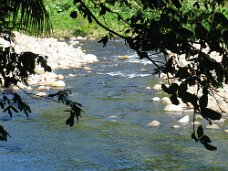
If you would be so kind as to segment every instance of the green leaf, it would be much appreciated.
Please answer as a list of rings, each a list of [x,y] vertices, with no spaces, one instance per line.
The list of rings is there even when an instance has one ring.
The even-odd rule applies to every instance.
[[[13,106],[11,106],[11,108],[14,112],[18,113],[19,111]]]
[[[216,12],[214,16],[214,21],[215,21],[219,24],[220,24],[225,28],[227,28],[228,26],[228,20],[225,16],[224,14],[217,12]]]
[[[172,83],[170,87],[169,88],[172,93],[173,91],[172,95],[173,94],[177,93],[177,91],[179,87],[180,86],[176,83]]]
[[[214,146],[206,143],[207,144],[203,144],[206,149],[210,151],[218,150],[216,149],[218,148]]]
[[[170,97],[170,99],[172,103],[172,104],[179,105],[180,103],[178,99],[177,100],[177,96],[178,95],[174,94]]]
[[[104,37],[97,42],[99,43],[103,43],[103,47],[105,47],[108,41],[108,36],[106,36]]]
[[[198,142],[198,140],[196,136],[195,137],[195,133],[192,133],[191,138],[195,140],[195,142]]]
[[[9,107],[8,112],[9,116],[10,114],[10,118],[12,118],[12,112]]]
[[[7,141],[7,137],[9,136],[10,137],[9,133],[0,125],[0,140],[3,141]]]
[[[79,0],[75,0],[73,1],[74,5],[77,3],[82,2]]]
[[[208,32],[206,28],[202,25],[201,24],[197,24],[196,28],[195,29],[195,33],[197,38],[202,40],[206,40],[207,38]]]
[[[178,91],[178,95],[182,95],[185,94],[188,88],[187,84],[184,82],[182,82],[179,87]]]
[[[223,38],[226,44],[228,44],[228,31],[224,31],[223,34]]]
[[[70,15],[70,17],[74,19],[77,18],[77,11],[72,11]]]
[[[202,95],[199,100],[199,104],[201,109],[204,108],[206,108],[208,104],[208,96],[206,95]]]
[[[161,87],[163,91],[169,94],[173,94],[172,93],[169,89],[168,86],[167,88],[165,84],[162,84]]]
[[[74,124],[74,120],[75,116],[76,115],[72,114],[70,116],[66,121],[66,125],[69,125],[71,128]]]
[[[212,142],[208,136],[206,135],[202,135],[199,139],[199,141],[203,144],[211,143]]]
[[[203,93],[204,95],[208,95],[209,94],[208,89],[204,87],[203,89]]]
[[[199,140],[204,134],[202,126],[200,125],[197,130],[197,134]]]
[[[191,76],[189,72],[189,69],[186,67],[180,67],[175,76],[176,78],[181,79],[185,79]]]
[[[220,120],[222,115],[220,113],[208,108],[202,108],[201,110],[201,114],[204,118],[208,119],[208,118],[212,120]]]
[[[178,33],[180,37],[184,40],[192,37],[193,36],[193,32],[190,30],[186,28],[183,28],[182,26],[182,28],[178,30]]]

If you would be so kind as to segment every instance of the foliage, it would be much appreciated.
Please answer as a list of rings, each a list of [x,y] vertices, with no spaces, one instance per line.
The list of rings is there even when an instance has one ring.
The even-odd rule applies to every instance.
[[[47,63],[47,57],[37,54],[30,52],[24,52],[17,54],[11,44],[14,40],[14,36],[11,30],[18,29],[24,31],[28,33],[36,35],[40,35],[44,33],[50,33],[51,25],[48,16],[48,14],[45,8],[42,0],[6,0],[4,1],[0,0],[0,38],[2,37],[9,42],[9,46],[7,47],[0,45],[0,86],[7,88],[14,84],[16,87],[19,82],[23,83],[27,85],[27,81],[29,76],[36,73],[34,70],[36,65],[40,65],[45,71],[50,72],[51,70]],[[8,91],[4,89],[0,91],[0,106],[3,111],[9,114],[12,119],[13,113],[17,113],[22,112],[28,117],[31,112],[29,105],[23,100],[19,94]],[[55,102],[62,103],[67,106],[70,106],[70,118],[66,122],[67,125],[74,126],[74,116],[78,121],[81,114],[81,109],[82,105],[69,99],[69,91],[63,90],[53,94],[43,97]],[[7,141],[7,137],[10,136],[4,128],[0,124],[0,141]],[[23,91],[30,96],[32,95],[22,90]]]
[[[74,36],[84,36],[94,38],[99,38],[105,35],[106,31],[100,27],[99,27],[94,23],[88,23],[86,19],[82,16],[81,15],[77,15],[77,21],[68,16],[70,16],[73,14],[77,14],[77,12],[73,10],[75,8],[73,4],[72,0],[66,0],[62,1],[54,0],[44,0],[45,5],[50,15],[50,19],[53,27],[53,35],[51,36],[58,37],[64,37],[68,38]],[[121,25],[118,19],[113,19],[112,14],[105,18],[105,22],[109,24],[109,26],[113,27],[118,30],[120,30],[123,28],[120,28]],[[99,15],[99,11],[93,8],[90,8],[93,12],[98,18],[103,19],[103,17]],[[129,15],[129,13],[125,12],[124,11],[123,15]]]
[[[166,0],[168,1],[159,0],[155,1],[143,0],[132,1],[128,0],[101,0],[74,0],[75,8],[71,15],[72,18],[76,18],[80,13],[90,24],[94,22],[107,31],[107,35],[102,38],[99,42],[106,46],[108,40],[117,37],[124,39],[130,48],[136,51],[141,59],[145,58],[151,61],[156,67],[154,74],[166,73],[168,77],[172,75],[182,83],[179,85],[174,83],[167,87],[163,84],[163,90],[171,95],[170,99],[175,104],[179,104],[178,97],[185,103],[194,107],[193,123],[195,120],[195,114],[199,113],[211,124],[213,120],[220,120],[221,114],[207,107],[208,101],[208,95],[213,95],[213,89],[223,85],[224,83],[228,83],[228,53],[227,49],[228,41],[228,10],[224,6],[225,0],[196,0],[187,2],[183,0]],[[195,135],[195,125],[193,124],[193,133],[192,138],[201,143],[209,150],[214,150],[217,148],[210,146],[210,140],[207,136],[203,134],[203,129],[200,125],[197,130],[198,138]],[[112,19],[118,19],[124,27],[121,31],[111,27],[105,20],[111,13]],[[164,63],[158,63],[151,58],[153,52],[164,54]],[[222,58],[221,63],[211,57],[213,52],[217,52]],[[183,66],[178,63],[180,56],[183,56],[188,64]],[[188,91],[193,86],[197,87],[197,92],[195,93]],[[130,15],[124,15],[121,10],[127,11]],[[97,11],[102,18],[97,16],[93,11]]]
[[[49,21],[49,16],[46,10],[42,0],[0,0],[0,10],[1,14],[0,19],[0,28],[1,34],[4,33],[10,34],[8,33],[13,29],[19,29],[22,31],[26,31],[32,34],[38,35],[42,33],[46,32],[51,29],[51,25]]]

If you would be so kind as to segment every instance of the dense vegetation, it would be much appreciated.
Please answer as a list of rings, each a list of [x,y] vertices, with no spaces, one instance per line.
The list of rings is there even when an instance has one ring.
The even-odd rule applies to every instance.
[[[45,5],[50,15],[50,19],[53,27],[53,35],[51,36],[58,37],[63,37],[68,38],[74,36],[85,36],[89,38],[97,38],[105,35],[106,31],[102,28],[98,27],[96,23],[88,23],[86,19],[83,16],[79,15],[77,20],[72,19],[70,16],[72,11],[75,7],[72,0],[65,0],[61,1],[55,0],[44,0]],[[106,17],[106,23],[109,23],[110,26],[120,30],[119,19],[114,19],[113,21],[112,15]],[[99,19],[99,11],[95,9],[92,9],[92,10]],[[123,15],[128,15],[128,13],[127,13]]]

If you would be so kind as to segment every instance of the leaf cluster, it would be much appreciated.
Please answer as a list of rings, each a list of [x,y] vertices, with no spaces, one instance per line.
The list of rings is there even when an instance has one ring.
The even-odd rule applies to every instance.
[[[68,119],[66,121],[66,125],[68,125],[72,127],[74,124],[75,117],[76,118],[78,122],[81,116],[82,108],[81,110],[82,106],[80,103],[78,103],[73,101],[69,99],[69,94],[70,96],[71,92],[70,90],[62,90],[58,92],[53,94],[49,94],[47,97],[53,98],[57,99],[57,101],[66,105],[70,107],[70,115]]]
[[[182,83],[179,85],[174,83],[169,86],[162,85],[163,90],[169,94],[172,103],[178,105],[180,99],[189,106],[193,106],[195,113],[200,113],[211,125],[212,121],[221,119],[221,114],[211,109],[207,106],[208,102],[208,96],[212,94],[210,89],[219,87],[228,82],[228,11],[224,6],[225,0],[198,0],[194,1],[174,0],[169,0],[165,1],[161,0],[156,1],[144,0],[132,1],[128,0],[122,1],[115,0],[111,2],[107,0],[102,1],[96,0],[89,1],[83,0],[75,0],[74,3],[81,14],[88,18],[89,22],[94,21],[109,33],[98,41],[106,46],[107,42],[115,36],[124,39],[126,43],[131,49],[135,50],[141,59],[145,58],[149,60],[156,66],[155,73],[157,74],[162,72],[168,75],[172,75]],[[104,18],[111,13],[113,18],[117,18],[126,28],[121,31],[112,29],[108,24],[100,21],[92,12],[95,7]],[[164,55],[164,62],[158,62],[152,59],[150,54],[151,50]],[[179,56],[183,56],[188,64],[182,65],[179,62]],[[204,138],[200,127],[199,129],[200,134],[197,139],[202,143]],[[197,87],[197,91],[195,94],[188,91],[191,86]],[[220,61],[213,58],[215,52],[223,59]],[[205,141],[204,146],[209,149],[209,141]],[[129,12],[129,15],[123,15],[123,10]],[[203,92],[203,95],[200,95],[199,91]],[[169,54],[175,54],[172,56]],[[193,130],[195,129],[193,124]]]
[[[0,75],[1,73],[0,81],[0,85],[3,85],[4,87],[8,87],[11,85],[17,85],[18,82],[22,82],[26,84],[27,84],[27,80],[28,78],[31,74],[35,74],[34,70],[36,65],[40,65],[46,71],[50,72],[51,70],[50,66],[47,65],[47,58],[45,55],[44,57],[34,53],[30,52],[23,52],[19,54],[15,53],[13,48],[11,47],[6,47],[8,48],[1,49],[0,52]]]

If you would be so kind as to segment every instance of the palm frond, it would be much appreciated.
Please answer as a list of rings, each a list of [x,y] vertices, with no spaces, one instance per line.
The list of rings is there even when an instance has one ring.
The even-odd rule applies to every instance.
[[[7,0],[4,2],[9,5],[11,12],[13,25],[18,29],[23,31],[24,30],[32,34],[38,35],[46,32],[46,33],[51,31],[51,24],[50,22],[48,13],[44,5],[43,0]]]

